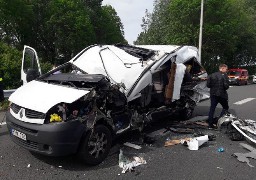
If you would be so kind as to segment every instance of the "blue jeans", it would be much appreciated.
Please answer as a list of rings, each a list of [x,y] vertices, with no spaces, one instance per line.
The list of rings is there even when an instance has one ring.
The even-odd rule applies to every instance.
[[[208,122],[210,126],[214,125],[212,124],[217,122],[214,122],[213,118],[215,111],[216,107],[218,104],[219,103],[221,104],[223,109],[222,108],[222,112],[221,112],[219,117],[223,116],[225,113],[226,112],[228,111],[229,107],[228,103],[228,99],[223,98],[218,96],[211,96],[210,98],[211,104],[209,113]]]

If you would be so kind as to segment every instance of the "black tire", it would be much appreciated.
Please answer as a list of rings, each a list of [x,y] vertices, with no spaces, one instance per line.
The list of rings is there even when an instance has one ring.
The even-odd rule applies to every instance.
[[[241,82],[242,81],[238,80],[237,85],[240,86],[241,86]]]
[[[182,110],[181,110],[179,114],[182,119],[183,120],[187,120],[191,118],[193,114],[194,108],[186,108]]]
[[[83,137],[81,141],[81,145],[78,154],[79,158],[85,163],[91,165],[96,165],[101,163],[108,155],[111,147],[112,141],[112,136],[110,131],[106,126],[102,125],[98,125],[95,127],[93,132],[89,132],[84,136]]]

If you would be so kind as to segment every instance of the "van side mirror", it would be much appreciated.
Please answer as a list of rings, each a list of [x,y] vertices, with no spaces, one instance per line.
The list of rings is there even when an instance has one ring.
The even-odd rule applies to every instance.
[[[38,76],[39,78],[39,74],[37,70],[35,69],[30,69],[30,67],[27,71],[27,75],[26,78],[27,82],[29,82],[37,78]]]

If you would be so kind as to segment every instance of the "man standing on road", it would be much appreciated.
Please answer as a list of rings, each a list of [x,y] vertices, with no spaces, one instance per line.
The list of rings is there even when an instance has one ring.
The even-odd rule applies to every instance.
[[[213,118],[216,107],[219,102],[222,106],[222,111],[220,115],[220,117],[224,115],[224,113],[228,111],[229,107],[228,102],[228,95],[227,90],[229,87],[229,82],[228,77],[226,71],[227,73],[228,66],[225,64],[221,64],[219,67],[219,71],[214,73],[210,75],[209,76],[207,80],[207,87],[210,88],[210,98],[211,104],[209,112],[208,122],[209,124],[209,128],[214,128],[213,124],[215,124],[218,122],[214,122],[214,118]]]

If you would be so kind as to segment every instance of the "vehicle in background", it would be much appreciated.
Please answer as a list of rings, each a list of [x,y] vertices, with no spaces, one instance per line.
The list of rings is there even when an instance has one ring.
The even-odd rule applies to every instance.
[[[51,156],[57,156],[77,153],[84,162],[95,165],[103,161],[108,155],[114,137],[128,130],[137,130],[142,131],[147,124],[159,117],[167,117],[175,113],[184,119],[190,118],[197,103],[203,98],[205,94],[209,94],[209,90],[206,86],[207,73],[199,61],[197,48],[189,46],[134,46],[117,44],[119,45],[95,45],[87,47],[69,61],[42,75],[36,51],[32,47],[25,46],[23,51],[22,78],[24,85],[17,89],[8,99],[11,103],[10,108],[6,115],[6,122],[12,140],[19,145],[31,151]],[[185,73],[190,73],[192,78],[184,80]]]
[[[248,77],[249,79],[248,71],[246,69],[234,68],[233,69],[229,69],[228,71],[229,83],[231,85],[247,85],[248,83]]]
[[[252,80],[253,83],[256,83],[256,75],[252,75],[253,79]]]

